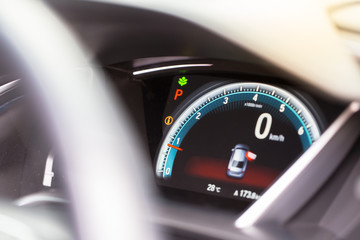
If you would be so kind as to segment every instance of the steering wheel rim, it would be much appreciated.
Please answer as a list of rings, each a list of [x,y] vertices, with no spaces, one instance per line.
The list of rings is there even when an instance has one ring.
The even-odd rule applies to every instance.
[[[52,11],[41,1],[20,0],[22,1],[1,1],[0,6],[0,21],[4,38],[13,49],[17,58],[21,59],[32,86],[30,90],[35,91],[38,100],[37,104],[44,109],[46,121],[57,146],[63,159],[63,166],[74,219],[77,229],[77,239],[154,239],[155,234],[145,217],[150,209],[146,201],[151,198],[146,194],[152,190],[151,181],[147,180],[148,175],[143,169],[150,169],[139,165],[136,160],[146,158],[129,118],[124,114],[120,114],[120,109],[110,88],[105,83],[105,75],[99,70],[88,66],[85,51],[70,31]],[[27,26],[30,21],[33,27]]]

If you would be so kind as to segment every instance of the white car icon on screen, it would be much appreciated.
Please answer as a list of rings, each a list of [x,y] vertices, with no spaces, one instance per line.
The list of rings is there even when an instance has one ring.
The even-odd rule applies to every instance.
[[[252,161],[256,159],[256,154],[253,153],[249,151],[249,147],[247,145],[241,144],[237,144],[232,150],[232,154],[228,164],[227,175],[231,177],[242,178],[243,178],[244,175],[247,167],[248,161]]]

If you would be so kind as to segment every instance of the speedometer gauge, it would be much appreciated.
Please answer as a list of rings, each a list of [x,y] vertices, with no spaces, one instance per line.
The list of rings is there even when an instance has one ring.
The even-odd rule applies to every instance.
[[[267,188],[279,175],[283,171],[319,138],[320,134],[318,123],[306,105],[293,94],[283,89],[262,83],[246,82],[226,84],[198,95],[193,101],[185,103],[185,108],[179,113],[164,137],[157,156],[156,165],[156,175],[162,185],[232,198],[253,200],[258,198],[263,190]]]

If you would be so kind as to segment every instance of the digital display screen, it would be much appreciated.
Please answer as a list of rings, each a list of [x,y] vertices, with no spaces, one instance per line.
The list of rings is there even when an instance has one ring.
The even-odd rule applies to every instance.
[[[156,174],[160,185],[229,198],[250,201],[258,199],[264,190],[268,188],[290,164],[294,162],[320,135],[318,124],[304,103],[291,93],[281,88],[266,84],[242,81],[238,82],[209,85],[205,88],[190,93],[178,83],[184,77],[176,77],[169,95],[168,103],[173,106],[172,111],[165,112],[164,121],[164,135],[156,158]],[[186,76],[187,85],[199,78],[205,78],[200,76]],[[173,121],[167,121],[170,115]],[[175,102],[185,95],[181,101]]]

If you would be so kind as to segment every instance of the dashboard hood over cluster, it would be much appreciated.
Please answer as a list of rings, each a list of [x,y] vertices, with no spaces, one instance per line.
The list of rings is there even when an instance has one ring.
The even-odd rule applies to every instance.
[[[183,1],[110,1],[105,2],[158,11],[181,18],[201,26],[239,46],[244,48],[269,61],[284,70],[296,76],[312,86],[319,88],[336,97],[348,101],[360,98],[360,71],[355,59],[346,48],[338,33],[337,29],[327,11],[334,6],[330,3],[307,0],[303,1],[289,2],[285,0],[245,2],[233,1],[212,2],[204,1],[197,1],[190,4]]]

